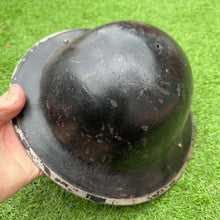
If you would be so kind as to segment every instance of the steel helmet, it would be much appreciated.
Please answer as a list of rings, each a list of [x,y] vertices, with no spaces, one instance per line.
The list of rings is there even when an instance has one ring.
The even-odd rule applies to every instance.
[[[32,47],[24,56],[19,63],[12,78],[12,83],[18,83],[23,87],[26,94],[27,102],[19,116],[13,120],[15,129],[28,153],[41,170],[54,181],[72,193],[96,202],[119,205],[127,205],[141,203],[155,198],[171,187],[181,175],[187,164],[192,150],[193,134],[192,116],[190,111],[193,89],[192,75],[189,63],[184,53],[178,44],[169,36],[157,28],[147,24],[133,21],[123,21],[111,23],[94,29],[76,29],[60,32],[43,39]]]

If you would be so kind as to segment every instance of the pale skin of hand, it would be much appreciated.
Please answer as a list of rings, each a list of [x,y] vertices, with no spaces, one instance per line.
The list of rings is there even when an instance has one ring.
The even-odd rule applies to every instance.
[[[4,94],[0,97],[0,204],[6,200],[30,182],[41,175],[43,175],[39,168],[35,165],[26,152],[19,139],[16,134],[12,124],[10,120],[17,116],[24,106],[25,104],[25,95],[23,90],[18,84],[14,84],[10,86],[9,91]]]

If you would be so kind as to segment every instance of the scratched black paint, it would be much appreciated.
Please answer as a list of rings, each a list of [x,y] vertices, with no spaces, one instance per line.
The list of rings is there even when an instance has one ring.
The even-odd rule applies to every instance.
[[[167,146],[173,142],[173,138],[179,134],[188,116],[192,84],[186,82],[191,76],[188,62],[184,57],[180,48],[165,34],[150,26],[134,22],[123,22],[106,25],[91,31],[71,43],[68,48],[63,51],[50,61],[44,72],[41,83],[42,89],[41,94],[42,105],[46,116],[57,138],[65,145],[70,148],[81,158],[89,163],[105,165],[127,172],[145,171],[147,166],[134,166],[127,163],[133,163],[133,159],[129,162],[121,163],[125,155],[134,154],[138,151],[150,150],[148,160],[152,166]],[[159,149],[153,158],[152,145],[156,149],[152,139],[152,133]],[[163,129],[166,129],[166,135],[160,143],[158,141]],[[145,137],[150,145],[140,143]],[[142,153],[138,156],[134,156],[135,160],[142,158]],[[172,126],[172,131],[167,127]]]
[[[177,43],[170,37],[159,29],[143,23],[126,21],[113,23],[91,30],[81,30],[73,40],[67,39],[65,46],[58,44],[56,38],[45,44],[48,48],[57,47],[53,54],[45,57],[44,63],[38,66],[39,70],[37,80],[35,95],[39,94],[37,98],[27,92],[27,102],[37,101],[33,104],[27,106],[41,115],[41,120],[33,119],[30,115],[30,110],[26,108],[26,118],[21,127],[25,127],[28,132],[33,133],[30,127],[26,121],[31,120],[50,130],[43,130],[47,136],[42,139],[39,148],[35,143],[31,145],[39,153],[41,157],[52,170],[73,186],[85,191],[90,195],[94,194],[101,198],[105,197],[118,199],[125,198],[135,198],[156,192],[152,195],[159,195],[165,185],[172,181],[185,162],[191,147],[192,135],[192,122],[189,114],[193,88],[191,71],[190,66],[184,53]],[[28,85],[21,78],[19,82],[29,91]],[[22,74],[28,77],[27,70]],[[30,106],[39,106],[37,110]],[[66,36],[74,35],[74,31]],[[35,136],[30,140],[35,142]],[[46,50],[42,47],[38,50]]]

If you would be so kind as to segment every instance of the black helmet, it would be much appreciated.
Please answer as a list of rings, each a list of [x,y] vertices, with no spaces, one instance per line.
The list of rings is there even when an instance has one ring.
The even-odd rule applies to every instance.
[[[181,175],[187,164],[192,150],[193,134],[192,116],[190,112],[190,106],[192,98],[193,84],[190,66],[184,53],[178,44],[169,36],[157,28],[147,24],[131,21],[122,21],[108,24],[94,29],[75,29],[57,33],[42,40],[32,47],[23,57],[17,67],[12,78],[12,83],[18,83],[23,87],[26,94],[27,102],[25,108],[14,121],[16,131],[28,153],[44,173],[57,183],[72,193],[97,202],[119,205],[135,204],[147,201],[160,195],[173,185]]]

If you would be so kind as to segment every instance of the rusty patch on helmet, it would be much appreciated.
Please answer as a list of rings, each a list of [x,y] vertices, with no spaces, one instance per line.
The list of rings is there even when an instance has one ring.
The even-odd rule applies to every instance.
[[[65,39],[63,41],[64,43],[68,43],[69,41]]]
[[[181,148],[182,148],[182,144],[180,143],[178,143],[178,147]]]
[[[113,107],[118,107],[118,105],[116,101],[117,100],[111,99],[110,102]]]
[[[142,125],[141,128],[143,131],[147,131],[149,127],[150,126],[144,125]]]
[[[165,95],[169,95],[170,94],[169,91],[168,91],[161,87],[157,85],[156,84],[157,89],[163,94]]]

